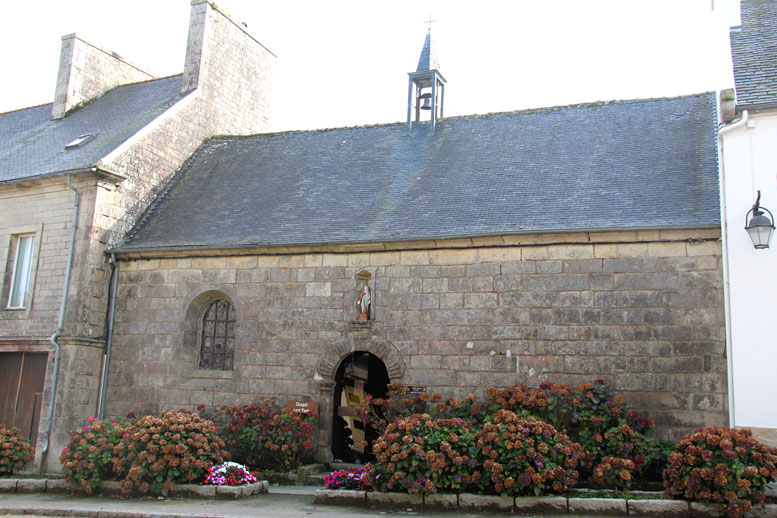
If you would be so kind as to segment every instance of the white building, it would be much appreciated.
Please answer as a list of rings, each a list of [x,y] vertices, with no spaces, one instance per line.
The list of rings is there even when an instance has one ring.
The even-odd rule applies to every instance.
[[[777,314],[777,243],[773,242],[771,248],[756,249],[744,228],[760,192],[760,208],[768,219],[770,210],[777,214],[777,59],[777,1],[743,0],[741,4],[742,25],[731,29],[731,42],[736,88],[735,113],[732,120],[724,121],[719,130],[724,274],[726,281],[726,311],[729,375],[729,405],[731,425],[751,427],[762,440],[777,444],[777,406],[772,399],[777,392],[777,333],[774,328]]]

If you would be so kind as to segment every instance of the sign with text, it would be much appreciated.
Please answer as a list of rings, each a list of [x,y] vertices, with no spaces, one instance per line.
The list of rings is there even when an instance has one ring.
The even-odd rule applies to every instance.
[[[426,393],[426,387],[424,386],[407,386],[407,395],[419,395],[425,393]]]
[[[286,408],[291,410],[296,413],[308,414],[311,413],[317,413],[317,402],[301,401],[287,401]]]

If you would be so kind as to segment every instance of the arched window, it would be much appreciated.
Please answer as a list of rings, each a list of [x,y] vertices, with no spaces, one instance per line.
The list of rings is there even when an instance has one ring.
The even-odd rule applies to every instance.
[[[232,370],[234,356],[235,310],[231,302],[225,299],[219,299],[210,303],[206,308],[203,314],[202,320],[200,342],[200,355],[199,368],[211,370]]]

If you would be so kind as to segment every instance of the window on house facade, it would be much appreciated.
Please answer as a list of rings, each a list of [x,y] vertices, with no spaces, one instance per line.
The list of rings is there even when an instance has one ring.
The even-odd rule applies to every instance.
[[[200,369],[232,371],[233,367],[235,324],[235,309],[231,302],[225,299],[219,299],[212,302],[206,307],[202,319],[200,342],[200,356],[199,365]]]
[[[28,307],[30,299],[31,285],[31,276],[33,268],[33,262],[35,246],[35,235],[19,235],[13,237],[9,256],[10,266],[10,279],[8,292],[7,309],[24,309]]]

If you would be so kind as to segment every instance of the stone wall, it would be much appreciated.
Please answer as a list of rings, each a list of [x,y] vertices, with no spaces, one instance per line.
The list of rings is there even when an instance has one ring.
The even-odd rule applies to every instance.
[[[352,350],[369,350],[383,359],[396,381],[460,397],[493,385],[536,384],[545,379],[573,384],[604,378],[630,405],[654,418],[662,435],[675,436],[697,425],[724,425],[727,421],[726,374],[720,232],[657,232],[524,236],[384,246],[409,249],[365,252],[333,248],[329,252],[285,253],[211,257],[123,258],[121,269],[108,407],[109,414],[153,412],[168,408],[247,403],[262,397],[309,398],[318,401],[326,425],[331,406],[334,371],[342,358]],[[234,302],[238,319],[234,372],[222,373],[197,369],[197,328],[202,312],[197,300],[205,292],[222,293]],[[373,319],[368,325],[353,324],[359,314],[355,305],[361,287],[355,275],[363,269],[372,273]]]
[[[45,431],[50,400],[55,348],[48,339],[56,332],[62,297],[72,225],[75,195],[66,185],[65,177],[0,186],[0,271],[4,272],[2,287],[3,298],[0,310],[0,352],[48,352],[48,366],[41,407],[36,463],[41,463],[41,445],[45,443]],[[59,342],[62,346],[48,462],[49,469],[58,470],[57,457],[67,441],[69,430],[79,426],[84,419],[96,412],[103,346],[104,308],[100,319],[86,320],[91,296],[90,287],[79,284],[82,278],[96,276],[87,265],[91,240],[92,207],[101,181],[92,173],[73,176],[72,183],[80,193],[80,208],[77,223],[75,252],[73,259],[64,330]],[[10,274],[9,261],[13,261],[9,248],[13,234],[35,234],[37,248],[31,277],[32,297],[24,310],[6,310]]]
[[[116,245],[123,239],[168,182],[175,171],[206,139],[218,134],[228,133],[237,135],[267,131],[268,122],[270,79],[276,57],[241,27],[207,1],[193,1],[186,61],[182,85],[183,90],[195,89],[150,125],[101,161],[101,166],[127,177],[114,189],[101,189],[96,199],[91,230],[92,241],[86,262],[89,267],[81,284],[88,292],[84,297],[82,321],[94,326],[98,322],[104,322],[107,303],[110,266],[104,252],[107,245]]]
[[[0,271],[4,272],[2,309],[0,313],[0,337],[48,337],[56,330],[67,261],[67,254],[71,232],[75,194],[67,186],[65,177],[52,179],[0,186]],[[31,281],[34,292],[29,307],[24,310],[5,310],[11,276],[5,263],[13,260],[9,251],[12,235],[34,233],[39,247]],[[77,235],[77,247],[85,252],[74,258],[74,274],[71,282],[72,318],[67,320],[74,324],[79,296],[76,278],[82,276],[85,256],[89,243],[90,212],[87,208],[95,199],[96,178],[91,175],[81,175],[72,179],[74,185],[81,193]],[[99,321],[97,328],[90,332],[84,328],[84,334],[101,335],[103,322]]]
[[[70,110],[101,95],[117,85],[153,79],[152,75],[142,70],[115,53],[91,44],[79,38],[74,34],[62,36],[62,44],[55,96],[52,108],[52,119],[60,119]]]

